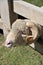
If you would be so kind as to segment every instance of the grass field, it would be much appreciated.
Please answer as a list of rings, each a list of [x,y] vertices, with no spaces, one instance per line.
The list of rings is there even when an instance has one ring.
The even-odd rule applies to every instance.
[[[0,34],[0,65],[43,65],[43,55],[42,55],[30,47],[28,46],[21,46],[9,48],[4,47],[4,39],[3,35]],[[43,5],[43,0],[27,0],[25,1],[30,2],[36,5],[41,6]]]
[[[43,65],[43,55],[42,55],[28,46],[21,46],[9,48],[4,47],[4,38],[1,34],[0,37],[0,65]]]

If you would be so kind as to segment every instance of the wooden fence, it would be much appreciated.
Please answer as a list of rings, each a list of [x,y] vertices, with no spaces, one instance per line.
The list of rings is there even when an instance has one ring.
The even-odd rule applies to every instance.
[[[21,0],[0,0],[0,9],[1,21],[3,24],[2,28],[1,25],[0,28],[4,29],[3,30],[4,32],[4,36],[6,36],[7,35],[9,30],[10,30],[11,26],[11,23],[15,21],[13,20],[16,20],[18,17],[17,13],[18,14],[33,21],[33,22],[38,23],[41,25],[43,25],[43,8],[39,7],[36,6]],[[43,47],[39,47],[41,46],[36,43],[36,45],[34,45],[34,43],[30,45],[31,47],[36,48],[39,52],[43,53],[43,48],[42,50]]]
[[[6,30],[6,28],[4,26],[2,27],[4,31],[4,35],[6,36],[8,30],[10,30],[11,27],[11,25],[14,22],[14,20],[16,20],[18,18],[18,15],[17,14],[21,15],[22,16],[29,19],[31,19],[33,22],[35,22],[35,23],[39,23],[40,25],[43,25],[43,9],[39,7],[36,6],[21,0],[0,0],[0,15],[1,15],[1,20],[3,23],[6,24],[7,27],[8,27],[8,30]],[[5,31],[7,32],[5,33]],[[16,14],[17,13],[17,14]]]

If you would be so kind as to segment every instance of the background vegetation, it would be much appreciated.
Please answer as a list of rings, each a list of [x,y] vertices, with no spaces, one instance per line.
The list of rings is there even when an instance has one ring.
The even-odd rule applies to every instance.
[[[43,0],[23,0],[33,4],[37,6],[43,6]]]

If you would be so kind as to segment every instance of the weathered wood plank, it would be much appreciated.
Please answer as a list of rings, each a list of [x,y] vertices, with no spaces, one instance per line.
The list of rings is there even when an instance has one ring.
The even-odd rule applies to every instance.
[[[0,4],[1,16],[1,21],[5,24],[7,24],[5,25],[9,28],[8,29],[10,29],[10,18],[9,11],[8,0],[0,0]],[[6,36],[8,32],[8,30],[7,31],[3,25],[4,36],[5,35]]]
[[[43,25],[43,10],[39,7],[33,5],[29,3],[22,1],[14,1],[14,12],[16,12],[16,13],[21,15],[27,18],[32,20],[33,22],[38,23],[42,25]]]
[[[31,47],[40,53],[43,54],[43,42],[36,42],[29,45]]]
[[[18,18],[18,14],[14,12],[14,21]],[[21,0],[12,0],[15,1],[23,1]],[[14,3],[14,2],[13,1],[13,3]]]
[[[1,21],[1,17],[0,19],[0,29],[3,29],[3,23]]]
[[[11,26],[11,24],[15,21],[13,20],[17,19],[17,13],[16,15],[13,11],[13,0],[0,0],[0,8],[1,20],[4,24],[3,25],[4,36],[6,36],[7,35],[9,30],[10,30]]]
[[[1,16],[2,22],[6,23],[7,24],[8,24],[9,29],[10,27],[10,20],[9,11],[8,0],[3,0],[5,1],[1,0],[0,2],[1,12]]]

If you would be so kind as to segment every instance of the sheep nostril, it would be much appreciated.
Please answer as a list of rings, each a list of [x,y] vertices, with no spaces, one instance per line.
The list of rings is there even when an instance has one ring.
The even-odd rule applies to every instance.
[[[10,41],[7,45],[11,44]]]

